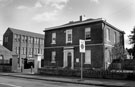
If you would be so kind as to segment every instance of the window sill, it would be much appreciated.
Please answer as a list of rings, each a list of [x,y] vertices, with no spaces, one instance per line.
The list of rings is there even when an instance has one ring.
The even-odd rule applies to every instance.
[[[91,39],[87,40],[84,41],[91,41]]]
[[[51,61],[51,63],[56,63],[56,61]]]
[[[66,44],[72,44],[72,42],[66,42]]]
[[[92,64],[90,63],[83,63],[86,64]]]
[[[53,44],[57,44],[55,43],[50,43]]]

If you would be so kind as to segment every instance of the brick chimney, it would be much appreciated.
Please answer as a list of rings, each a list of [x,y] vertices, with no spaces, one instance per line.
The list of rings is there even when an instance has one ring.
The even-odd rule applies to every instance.
[[[82,14],[80,17],[80,21],[82,21]]]
[[[80,17],[80,21],[86,20],[86,19],[85,15],[81,15]]]

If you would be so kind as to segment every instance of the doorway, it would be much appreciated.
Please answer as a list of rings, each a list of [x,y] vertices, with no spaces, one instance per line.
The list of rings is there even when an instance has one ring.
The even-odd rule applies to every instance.
[[[74,56],[73,49],[68,49],[64,50],[64,55],[63,68],[65,68],[65,67],[70,69],[74,69]]]

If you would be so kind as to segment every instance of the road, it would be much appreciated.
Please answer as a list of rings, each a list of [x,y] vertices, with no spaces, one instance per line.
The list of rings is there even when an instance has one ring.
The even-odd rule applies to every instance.
[[[88,85],[76,84],[65,83],[59,82],[55,82],[47,81],[37,80],[31,79],[33,80],[29,79],[21,78],[11,77],[1,76],[0,79],[0,87],[102,87],[100,86],[92,86]]]

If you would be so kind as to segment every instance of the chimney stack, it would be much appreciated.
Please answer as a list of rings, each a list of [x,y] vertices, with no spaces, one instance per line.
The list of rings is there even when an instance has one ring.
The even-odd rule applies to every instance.
[[[86,19],[85,15],[81,15],[80,17],[80,21],[86,20]]]
[[[82,14],[80,17],[80,21],[82,21]]]

